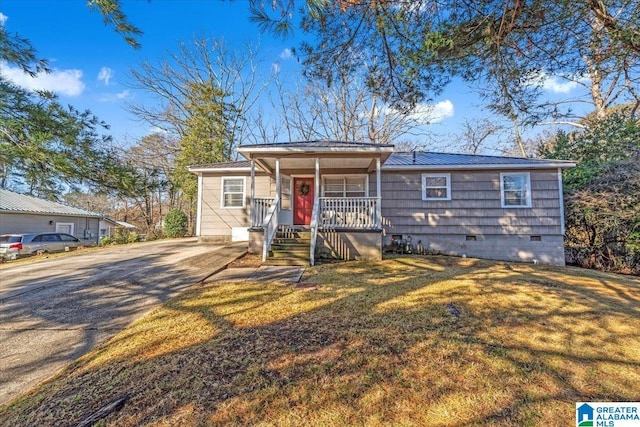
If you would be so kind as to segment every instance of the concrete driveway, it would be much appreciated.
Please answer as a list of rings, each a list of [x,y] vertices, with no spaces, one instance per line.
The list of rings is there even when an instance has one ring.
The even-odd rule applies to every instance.
[[[196,242],[195,238],[168,241],[148,242],[132,245],[75,253],[63,257],[14,266],[3,266],[0,273],[0,405],[7,403],[118,332],[151,310],[246,252],[246,242],[224,246]]]

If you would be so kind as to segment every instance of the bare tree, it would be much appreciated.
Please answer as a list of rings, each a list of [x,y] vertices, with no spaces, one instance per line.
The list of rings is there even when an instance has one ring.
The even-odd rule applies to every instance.
[[[177,139],[183,138],[187,132],[185,121],[191,114],[188,107],[191,88],[195,86],[214,86],[222,92],[225,105],[225,115],[231,139],[236,143],[245,139],[250,127],[246,119],[247,114],[256,104],[261,93],[269,82],[269,76],[258,75],[257,47],[249,44],[242,50],[230,50],[223,40],[212,40],[200,35],[189,42],[181,42],[177,51],[169,52],[159,63],[144,62],[132,71],[131,87],[146,91],[155,98],[152,106],[142,102],[128,105],[128,109],[141,120],[159,129]]]
[[[367,87],[362,73],[352,71],[340,73],[340,78],[329,85],[318,79],[306,79],[303,85],[296,85],[292,90],[284,86],[282,76],[276,75],[273,86],[275,90],[270,96],[273,109],[278,114],[277,119],[278,126],[270,126],[264,123],[258,128],[253,140],[263,139],[268,141],[273,139],[300,140],[328,139],[350,141],[363,141],[373,143],[391,143],[401,138],[418,137],[428,140],[430,133],[428,126],[432,123],[434,106],[420,104],[411,110],[403,111],[393,108],[384,103],[381,98]],[[283,136],[273,138],[273,133]]]

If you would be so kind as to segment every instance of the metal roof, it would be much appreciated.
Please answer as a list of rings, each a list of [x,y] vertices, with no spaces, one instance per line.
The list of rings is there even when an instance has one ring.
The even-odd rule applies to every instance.
[[[384,165],[384,169],[422,169],[427,168],[431,169],[440,168],[445,169],[450,168],[455,169],[494,168],[564,168],[573,167],[577,164],[572,161],[529,158],[464,154],[448,153],[420,152],[393,152]]]
[[[67,216],[94,217],[102,217],[103,215],[64,205],[58,203],[40,199],[30,196],[20,194],[4,189],[0,189],[0,213],[16,213],[51,214]]]
[[[383,165],[383,170],[398,170],[417,169],[430,170],[459,169],[511,169],[570,168],[576,165],[575,161],[499,156],[429,152],[392,152]],[[213,171],[250,170],[250,161],[236,161],[192,166],[188,168],[193,172],[204,171]],[[302,143],[258,144],[245,147],[261,147],[265,148],[277,146],[296,147],[314,147],[317,142],[311,141],[308,146]],[[370,146],[373,144],[353,143],[343,143],[347,144],[366,145]],[[319,143],[336,144],[344,144],[322,141]],[[382,147],[391,147],[389,144]],[[324,145],[328,148],[332,145]]]
[[[315,140],[311,141],[285,142],[278,143],[254,144],[241,145],[239,149],[264,148],[369,148],[373,147],[388,148],[393,148],[393,144],[377,144],[361,142],[335,141],[325,140]]]
[[[192,165],[188,167],[190,170],[213,169],[227,169],[246,168],[250,168],[251,163],[247,159],[242,161],[233,161],[216,163]]]

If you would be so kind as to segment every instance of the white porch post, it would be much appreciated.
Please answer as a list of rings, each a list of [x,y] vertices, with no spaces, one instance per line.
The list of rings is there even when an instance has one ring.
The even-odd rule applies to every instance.
[[[251,171],[250,194],[250,217],[252,218],[251,223],[252,228],[256,224],[258,219],[257,217],[256,206],[254,202],[255,200],[255,159],[251,155]]]
[[[380,157],[376,157],[376,195],[377,199],[376,208],[376,227],[380,229],[382,225],[381,204],[381,162]]]
[[[279,200],[281,197],[281,193],[280,164],[280,159],[276,157],[275,166],[275,170],[276,176],[275,174],[276,184],[276,198]]]
[[[314,191],[314,198],[319,198],[320,188],[320,160],[319,158],[315,158],[315,170]]]

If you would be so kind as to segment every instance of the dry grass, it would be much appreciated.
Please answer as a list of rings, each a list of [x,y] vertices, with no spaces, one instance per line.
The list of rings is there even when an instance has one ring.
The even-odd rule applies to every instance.
[[[120,426],[168,425],[355,426],[574,425],[575,401],[639,401],[640,393],[640,281],[636,278],[570,268],[557,268],[443,257],[404,257],[376,263],[349,263],[309,268],[303,280],[318,287],[299,287],[260,283],[229,284],[208,283],[165,305],[89,354],[50,381],[0,411],[1,425],[72,425],[116,397],[126,394],[132,396],[123,409],[101,421],[99,425]]]

